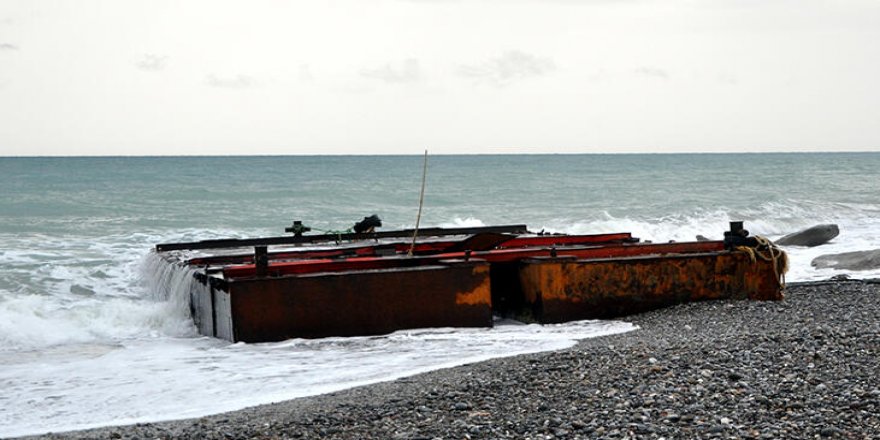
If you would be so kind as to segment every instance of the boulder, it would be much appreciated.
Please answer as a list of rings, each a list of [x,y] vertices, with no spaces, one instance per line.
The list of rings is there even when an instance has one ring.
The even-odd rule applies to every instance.
[[[775,244],[789,246],[802,246],[811,247],[820,245],[826,243],[832,239],[839,235],[839,227],[835,224],[825,224],[812,227],[802,231],[787,235],[775,241]]]
[[[851,270],[856,271],[865,270],[880,269],[880,249],[875,250],[861,251],[822,255],[812,260],[811,265],[817,268],[831,268],[841,270]]]

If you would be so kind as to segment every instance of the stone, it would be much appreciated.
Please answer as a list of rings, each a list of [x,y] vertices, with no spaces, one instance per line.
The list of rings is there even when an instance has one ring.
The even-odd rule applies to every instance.
[[[880,248],[874,250],[849,252],[836,254],[830,254],[822,255],[812,260],[811,265],[817,268],[831,268],[841,270],[871,270],[880,268]]]
[[[787,235],[775,241],[775,244],[786,246],[801,246],[812,247],[824,244],[839,235],[839,227],[835,224],[820,224],[798,232]]]
[[[674,423],[679,421],[681,420],[681,416],[675,413],[670,413],[664,418],[667,420]]]
[[[820,430],[820,435],[824,437],[829,437],[835,435],[837,431],[834,428],[830,427],[826,427]]]

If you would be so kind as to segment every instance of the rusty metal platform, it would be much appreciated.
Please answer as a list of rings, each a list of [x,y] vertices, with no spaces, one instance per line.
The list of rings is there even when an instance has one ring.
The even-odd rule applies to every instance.
[[[488,228],[465,238],[423,242],[416,246],[402,242],[371,242],[324,249],[277,249],[270,253],[267,246],[256,246],[252,254],[224,254],[181,259],[175,251],[162,253],[168,263],[184,267],[198,267],[190,293],[193,318],[201,334],[234,341],[255,342],[278,341],[286,339],[383,334],[403,329],[434,327],[491,327],[493,313],[543,323],[618,317],[684,302],[720,299],[782,300],[786,256],[768,241],[748,235],[740,222],[733,222],[723,241],[640,243],[628,233],[585,235],[511,235]]]
[[[403,329],[435,327],[490,327],[492,323],[491,295],[488,263],[473,260],[466,262],[446,261],[427,266],[285,276],[274,278],[256,278],[227,280],[202,275],[191,292],[195,320],[200,333],[233,341],[256,342],[277,341],[293,338],[313,338],[331,336],[377,335]]]
[[[556,323],[574,320],[618,317],[685,302],[719,299],[781,300],[783,293],[778,271],[774,271],[773,262],[759,259],[753,262],[748,253],[735,251],[721,251],[702,253],[655,255],[603,259],[581,260],[571,257],[527,259],[521,262],[518,273],[524,303],[536,321],[543,323]]]

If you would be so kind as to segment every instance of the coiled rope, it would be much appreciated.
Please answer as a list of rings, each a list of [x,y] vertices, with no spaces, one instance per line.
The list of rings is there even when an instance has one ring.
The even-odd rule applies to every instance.
[[[762,236],[754,236],[758,244],[755,248],[747,246],[738,246],[734,249],[748,254],[752,263],[756,263],[758,258],[766,261],[771,262],[776,278],[779,282],[781,288],[785,288],[785,274],[788,270],[789,266],[788,255],[781,249],[780,249],[768,239]]]

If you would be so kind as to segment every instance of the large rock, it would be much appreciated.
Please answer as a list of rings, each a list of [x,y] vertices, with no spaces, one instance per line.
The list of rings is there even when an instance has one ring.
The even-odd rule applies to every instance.
[[[841,270],[851,270],[855,271],[864,270],[880,269],[880,249],[874,250],[849,252],[843,253],[822,255],[812,260],[811,265],[817,268],[831,268]]]
[[[839,227],[835,224],[825,224],[812,227],[802,231],[787,235],[775,241],[776,245],[797,246],[804,246],[811,247],[820,245],[826,243],[832,239],[839,235]]]

